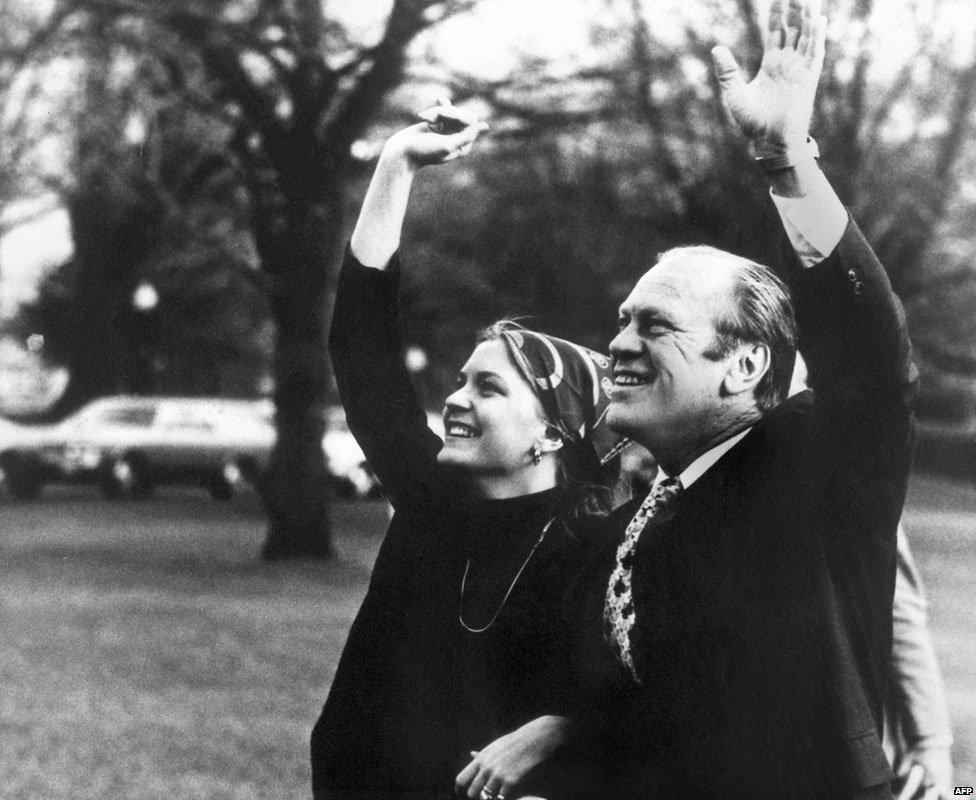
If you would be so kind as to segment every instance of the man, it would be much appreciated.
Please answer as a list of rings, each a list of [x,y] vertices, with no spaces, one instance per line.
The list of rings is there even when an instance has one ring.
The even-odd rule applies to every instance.
[[[928,624],[927,602],[919,573],[914,561],[904,529],[899,525],[894,611],[892,666],[885,708],[885,745],[898,775],[907,775],[920,766],[923,771],[920,782],[925,791],[922,795],[926,800],[948,798],[952,793],[952,766],[951,749],[953,738],[945,689]]]
[[[915,563],[904,527],[900,524],[897,531],[896,574],[893,604],[893,636],[889,678],[885,702],[885,720],[883,745],[898,778],[896,784],[906,781],[912,772],[922,769],[917,781],[924,800],[939,800],[951,796],[952,778],[951,749],[953,738],[945,688],[929,626],[928,605],[919,571]],[[798,354],[790,389],[791,396],[807,389],[807,370],[803,358]]]
[[[771,271],[736,256],[703,246],[669,251],[642,277],[620,308],[619,333],[610,345],[615,375],[607,422],[651,451],[661,469],[648,499],[627,504],[600,524],[615,534],[618,548],[602,564],[602,634],[628,690],[623,712],[601,711],[615,754],[624,797],[845,800],[890,797],[891,774],[880,743],[885,675],[890,657],[896,530],[906,487],[912,432],[911,404],[916,374],[911,364],[903,312],[879,263],[818,169],[807,136],[824,51],[825,23],[814,0],[773,0],[762,67],[748,84],[728,49],[712,51],[730,116],[751,139],[797,258],[788,271],[793,303]],[[797,343],[806,353],[813,390],[787,399]]]

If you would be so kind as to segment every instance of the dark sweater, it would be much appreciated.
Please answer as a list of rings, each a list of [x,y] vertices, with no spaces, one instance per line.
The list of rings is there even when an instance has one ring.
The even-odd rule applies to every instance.
[[[577,563],[575,544],[561,523],[553,524],[532,557],[525,561],[561,501],[558,490],[495,502],[471,498],[457,476],[435,462],[441,442],[428,428],[404,367],[398,321],[398,264],[385,271],[364,268],[348,253],[340,279],[330,340],[333,365],[350,426],[396,510],[375,563],[369,589],[351,629],[326,704],[311,737],[313,792],[316,798],[453,798],[454,778],[475,750],[537,716],[565,710],[569,683],[567,634],[560,613],[563,592]],[[483,628],[499,610],[497,618],[484,633],[469,633],[459,621],[462,576],[468,564],[463,621],[471,628]],[[523,562],[527,565],[503,605],[502,600]]]

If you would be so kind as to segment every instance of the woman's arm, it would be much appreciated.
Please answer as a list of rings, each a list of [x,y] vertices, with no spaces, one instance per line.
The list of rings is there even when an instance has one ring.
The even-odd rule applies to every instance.
[[[423,113],[432,121],[418,123],[393,135],[384,146],[376,171],[368,189],[350,244],[353,254],[363,266],[384,270],[399,247],[400,237],[410,191],[415,173],[421,166],[448,162],[468,153],[478,135],[487,129],[487,124],[467,117],[460,110],[450,106],[438,106]],[[455,132],[442,134],[442,130]]]
[[[420,166],[452,160],[465,153],[484,126],[464,120],[454,108],[435,108],[435,123],[420,123],[395,134],[385,146],[365,200],[339,280],[329,342],[332,366],[350,427],[395,507],[405,502],[427,503],[440,440],[427,428],[426,416],[417,399],[402,357],[403,346],[399,321],[399,271],[395,257],[413,176]],[[438,118],[446,116],[461,131],[446,135],[435,132]]]

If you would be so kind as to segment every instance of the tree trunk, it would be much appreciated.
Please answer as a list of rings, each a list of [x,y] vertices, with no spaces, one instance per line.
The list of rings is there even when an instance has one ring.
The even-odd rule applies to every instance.
[[[325,404],[329,382],[326,346],[331,279],[343,232],[341,196],[322,191],[318,197],[292,199],[285,216],[288,234],[278,252],[263,254],[265,271],[269,272],[272,306],[278,332],[275,363],[277,440],[262,493],[270,521],[262,555],[267,560],[290,558],[327,559],[333,554],[329,511],[330,495],[322,441],[325,430]]]
[[[57,289],[47,289],[62,308],[63,320],[49,320],[49,324],[63,333],[57,337],[62,342],[58,360],[69,369],[71,377],[65,393],[45,415],[45,419],[60,419],[97,396],[145,388],[145,353],[138,350],[142,323],[132,305],[132,293],[136,283],[135,267],[143,262],[154,246],[164,212],[158,200],[149,188],[134,186],[117,177],[95,170],[83,174],[81,188],[68,203],[75,263],[66,265],[69,303],[57,296]]]
[[[114,299],[105,294],[97,295],[93,293],[84,297],[84,306],[76,311],[77,324],[71,325],[75,333],[68,345],[70,349],[64,362],[69,371],[69,381],[62,396],[38,420],[50,422],[58,421],[97,397],[118,392],[120,385],[120,366],[124,356],[114,321]]]

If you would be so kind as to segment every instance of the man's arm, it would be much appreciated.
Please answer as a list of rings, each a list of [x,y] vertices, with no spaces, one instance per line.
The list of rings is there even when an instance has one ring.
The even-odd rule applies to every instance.
[[[811,382],[826,413],[843,428],[890,441],[897,437],[906,451],[908,435],[892,437],[891,424],[907,425],[915,380],[903,311],[884,270],[819,169],[808,135],[815,94],[823,64],[826,26],[818,0],[772,0],[764,54],[758,74],[747,83],[728,48],[715,47],[713,57],[724,100],[733,119],[752,142],[757,158],[767,175],[787,233],[804,270],[790,276],[802,347],[807,357]]]
[[[891,677],[886,711],[895,735],[895,767],[904,772],[915,761],[924,766],[929,778],[938,788],[942,796],[950,796],[952,781],[951,747],[953,740],[945,691],[928,625],[927,605],[922,587],[903,528],[898,529],[898,566],[894,599],[894,628]]]

